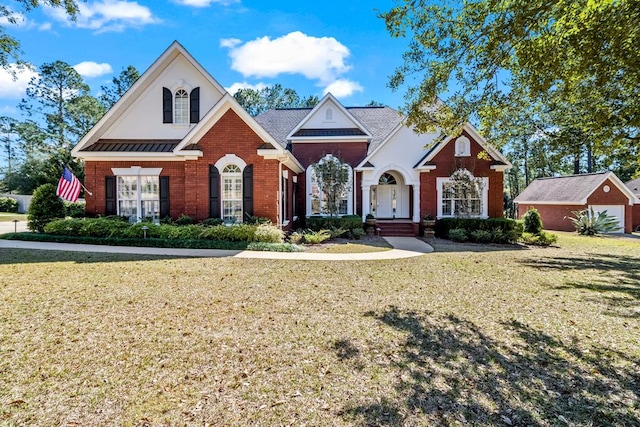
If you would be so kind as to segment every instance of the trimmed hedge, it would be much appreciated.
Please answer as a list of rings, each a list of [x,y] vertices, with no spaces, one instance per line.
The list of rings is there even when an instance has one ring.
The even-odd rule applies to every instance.
[[[435,235],[441,238],[449,238],[450,231],[455,229],[464,230],[470,241],[501,243],[513,243],[517,241],[521,238],[523,231],[523,225],[521,221],[505,218],[489,218],[485,219],[475,218],[444,218],[436,221],[435,230]],[[456,232],[456,238],[460,238],[460,232]]]
[[[19,212],[18,211],[19,205],[17,200],[13,198],[9,197],[0,197],[0,212],[15,213]]]
[[[245,250],[248,246],[248,242],[236,241],[208,240],[202,239],[192,240],[188,239],[130,238],[118,238],[114,237],[106,238],[75,236],[68,236],[47,234],[31,233],[10,233],[1,235],[0,238],[8,240],[35,241],[45,242],[87,244],[97,245],[118,246],[152,247],[167,248],[204,249],[239,250]]]
[[[331,229],[344,229],[350,231],[354,229],[363,227],[362,217],[358,215],[346,215],[339,217],[330,217],[314,216],[306,217],[306,228],[307,228],[313,231],[317,231]]]

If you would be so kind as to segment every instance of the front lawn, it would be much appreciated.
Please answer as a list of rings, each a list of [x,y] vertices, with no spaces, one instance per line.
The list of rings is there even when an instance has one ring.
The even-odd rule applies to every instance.
[[[524,249],[506,246],[457,245],[422,257],[387,261],[282,261],[251,259],[194,259],[0,249],[0,425],[332,425],[390,425],[637,426],[640,419],[640,238],[588,238],[560,232],[559,247]]]
[[[27,215],[25,214],[11,213],[4,212],[0,212],[0,222],[8,222],[18,219],[16,220],[23,221],[23,222],[27,221]]]

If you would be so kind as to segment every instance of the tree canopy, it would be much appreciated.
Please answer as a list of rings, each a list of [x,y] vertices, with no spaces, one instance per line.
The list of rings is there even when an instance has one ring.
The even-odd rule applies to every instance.
[[[410,119],[421,127],[437,125],[452,127],[467,119],[482,107],[501,101],[500,97],[516,86],[525,88],[526,96],[545,99],[551,94],[560,93],[568,101],[588,100],[579,110],[580,115],[590,128],[628,138],[636,138],[640,120],[638,95],[640,90],[640,4],[637,0],[530,0],[525,2],[509,1],[470,0],[463,2],[436,2],[425,0],[398,0],[396,6],[382,15],[392,37],[411,37],[408,49],[404,54],[404,62],[391,77],[390,86],[396,90],[409,84],[406,94],[407,108]],[[445,108],[424,108],[433,104],[436,97],[449,93]]]
[[[23,52],[20,47],[20,42],[15,38],[6,33],[5,25],[0,25],[0,67],[8,69],[11,62],[22,63],[21,56]],[[63,8],[71,19],[75,19],[78,12],[78,6],[76,0],[14,0],[13,3],[21,7],[26,12],[43,5],[56,8]],[[15,10],[5,4],[0,4],[0,22],[5,21],[10,25],[15,24],[21,19],[21,11]]]
[[[266,87],[260,90],[249,88],[239,89],[233,96],[250,115],[256,116],[270,109],[279,108],[291,108],[314,107],[319,101],[317,96],[309,96],[302,99],[293,88],[284,88],[279,84]]]

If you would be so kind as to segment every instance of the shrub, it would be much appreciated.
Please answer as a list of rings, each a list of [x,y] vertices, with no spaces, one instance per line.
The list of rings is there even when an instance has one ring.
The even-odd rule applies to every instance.
[[[242,241],[250,242],[255,240],[255,232],[257,227],[254,225],[241,224],[237,225],[221,225],[210,227],[205,227],[202,233],[202,238],[206,239],[215,240]]]
[[[446,218],[436,221],[435,232],[436,236],[443,238],[449,238],[450,230],[455,229],[464,229],[468,237],[473,230],[484,230],[489,232],[492,236],[491,241],[495,243],[512,243],[518,241],[523,231],[523,225],[521,221],[505,218],[489,218],[485,219],[475,218]]]
[[[247,245],[247,250],[258,251],[284,252],[299,252],[303,250],[303,248],[297,245],[289,243],[278,243],[256,242],[252,242]]]
[[[331,238],[331,234],[329,230],[322,230],[316,231],[308,230],[304,232],[304,242],[310,244],[318,244],[323,242]]]
[[[582,235],[588,235],[592,236],[604,233],[609,233],[619,231],[620,229],[617,218],[608,214],[606,210],[596,214],[592,207],[588,210],[580,211],[574,211],[575,218],[570,217],[569,219],[573,222],[577,232]]]
[[[85,206],[86,206],[84,202],[76,202],[74,203],[65,201],[64,204],[65,216],[73,218],[81,218],[85,216]]]
[[[263,223],[257,226],[254,236],[254,240],[257,242],[268,243],[282,243],[284,240],[284,232],[270,223]]]
[[[522,242],[528,245],[548,246],[557,242],[557,235],[544,231],[542,231],[538,234],[524,232],[521,238]]]
[[[357,228],[355,228],[350,231],[351,238],[358,240],[365,236],[366,234],[365,230],[361,227]]]
[[[52,184],[45,184],[35,189],[33,196],[28,212],[28,223],[27,225],[30,230],[42,233],[46,224],[57,218],[64,218],[65,214],[64,205],[62,201],[56,194],[56,187]]]
[[[185,214],[181,214],[180,216],[175,222],[176,225],[189,225],[194,224],[194,221],[192,217]]]
[[[125,232],[131,225],[118,219],[111,219],[103,217],[101,218],[71,218],[52,221],[45,226],[43,230],[46,234],[74,236],[97,237],[101,238],[114,237],[122,237]]]
[[[270,224],[271,224],[271,220],[269,218],[256,216],[246,215],[245,222],[245,224],[253,225]]]
[[[0,197],[0,212],[17,213],[19,205],[17,200],[13,198],[9,197]]]
[[[470,239],[471,241],[479,243],[487,243],[491,242],[493,237],[492,232],[485,230],[474,230],[469,233]]]
[[[43,229],[44,233],[54,235],[78,236],[82,236],[82,229],[84,225],[83,221],[76,219],[57,219],[59,220],[54,220],[46,224]]]
[[[454,241],[457,242],[464,242],[468,240],[468,235],[466,230],[462,228],[456,228],[449,230],[449,238]]]
[[[523,216],[524,232],[529,233],[535,234],[539,234],[542,230],[543,226],[540,215],[535,208],[530,208]]]
[[[306,218],[306,225],[309,230],[315,231],[335,229],[343,229],[351,231],[357,228],[362,228],[363,224],[362,218],[358,215],[346,215],[341,217],[330,217],[312,216]]]
[[[221,225],[224,223],[222,219],[220,218],[208,218],[202,221],[203,226],[204,225],[207,226],[216,226]]]
[[[288,238],[289,242],[297,245],[302,243],[304,239],[304,234],[300,232],[296,231],[292,233],[288,236]]]

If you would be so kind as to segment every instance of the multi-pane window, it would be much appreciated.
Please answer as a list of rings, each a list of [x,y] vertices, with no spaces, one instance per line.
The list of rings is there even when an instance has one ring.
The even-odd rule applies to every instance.
[[[449,217],[483,217],[487,216],[487,196],[488,178],[476,178],[470,175],[467,179],[459,180],[438,178],[439,184],[439,204],[438,216]]]
[[[321,183],[322,177],[312,164],[307,170],[309,194],[307,202],[307,215],[329,215],[330,213],[328,196],[322,187]],[[340,215],[346,215],[350,213],[350,203],[351,192],[352,170],[349,166],[345,164],[347,171],[348,179],[348,183],[344,190],[340,194],[336,194],[336,198],[335,203],[337,208],[335,214]],[[325,160],[331,161],[336,158],[328,154],[324,159],[320,160],[320,164]]]
[[[143,219],[147,219],[155,222],[159,220],[159,212],[160,208],[159,197],[159,176],[117,176],[117,189],[118,215],[128,217],[130,222],[136,222]]]
[[[222,183],[222,201],[223,221],[231,223],[241,223],[243,218],[242,204],[243,200],[242,177],[242,172],[238,165],[226,165],[221,175]]]
[[[189,124],[189,95],[184,89],[180,89],[176,91],[174,99],[174,124]]]

